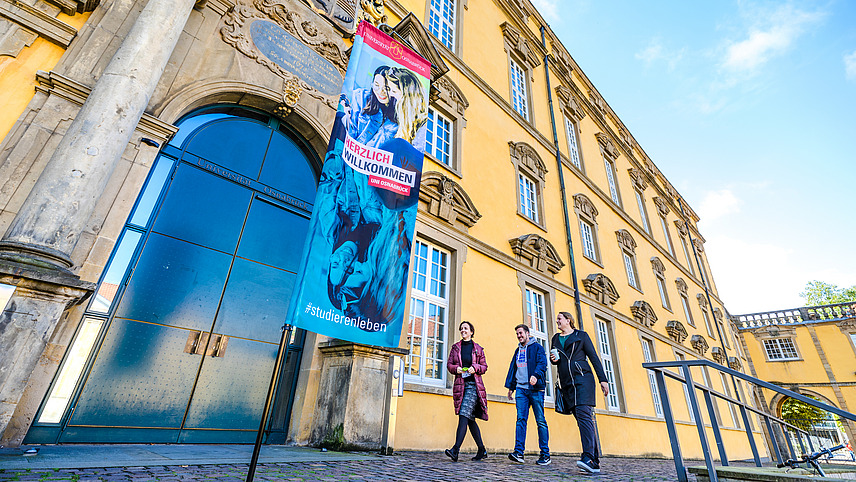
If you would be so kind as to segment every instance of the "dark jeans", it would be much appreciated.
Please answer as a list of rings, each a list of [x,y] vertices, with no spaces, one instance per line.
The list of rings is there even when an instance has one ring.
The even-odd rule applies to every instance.
[[[549,436],[548,429],[544,413],[544,391],[536,391],[528,389],[524,389],[517,387],[515,396],[517,415],[514,453],[521,455],[524,453],[528,418],[530,405],[532,409],[538,429],[538,436],[540,452],[541,456],[549,456],[549,445],[548,447]]]
[[[599,453],[597,447],[594,422],[592,414],[593,412],[593,407],[586,405],[576,405],[572,410],[572,414],[574,415],[578,425],[580,433],[580,437],[583,457],[587,456],[597,463],[599,462]]]

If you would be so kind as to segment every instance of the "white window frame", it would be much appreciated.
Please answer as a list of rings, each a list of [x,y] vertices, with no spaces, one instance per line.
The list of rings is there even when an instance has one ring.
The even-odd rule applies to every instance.
[[[737,428],[741,428],[740,420],[739,419],[736,408],[733,403],[725,402],[728,406],[731,417],[733,422],[733,426]],[[720,376],[725,394],[728,396],[733,398],[731,388],[728,383],[727,378],[724,373],[720,372]]]
[[[656,376],[652,370],[647,370],[648,377],[656,416],[660,418],[664,417]],[[641,338],[642,344],[643,358],[646,363],[655,362],[654,353],[653,341],[646,338]]]
[[[687,243],[687,238],[684,236],[680,236],[682,249],[685,255],[685,258],[687,262],[688,268],[691,274],[695,276],[696,275],[694,267]]]
[[[593,261],[598,262],[596,243],[594,233],[594,228],[587,220],[580,219],[580,227],[583,251],[583,255]]]
[[[430,0],[428,27],[429,32],[435,36],[441,43],[454,52],[456,39],[456,14],[457,6],[455,0]]]
[[[660,296],[662,307],[670,311],[671,311],[670,301],[669,301],[664,277],[660,276],[661,275],[655,273],[656,282]]]
[[[635,262],[632,255],[627,252],[622,250],[624,261],[625,268],[628,280],[628,284],[632,287],[638,290],[642,290],[639,285],[638,276],[636,271]]]
[[[666,245],[669,252],[675,258],[675,254],[674,250],[672,240],[667,224],[665,216],[659,215],[660,219],[661,225],[666,241]]]
[[[603,157],[609,190],[611,199],[618,205],[621,206],[620,194],[618,188],[617,179],[614,161],[605,155]]]
[[[537,224],[541,222],[538,209],[539,205],[538,192],[538,183],[523,172],[518,172],[518,181],[519,203],[518,207],[521,214],[528,218]]]
[[[609,394],[606,398],[607,410],[616,412],[620,411],[620,406],[617,388],[615,361],[613,356],[609,334],[609,326],[607,322],[596,316],[595,321],[597,325],[597,335],[600,358],[607,378],[607,382],[609,386]]]
[[[527,121],[530,121],[529,107],[528,103],[527,82],[527,70],[522,67],[515,59],[509,58],[510,77],[511,89],[511,101],[513,109]]]
[[[405,381],[436,386],[445,387],[446,371],[445,367],[449,341],[448,328],[450,317],[450,284],[452,256],[450,252],[423,240],[417,239],[414,247],[408,328],[408,345],[411,351],[405,358]],[[437,334],[429,339],[429,318],[432,306],[442,311],[444,315]],[[416,334],[413,329],[413,318],[421,315],[422,321],[420,333]],[[436,362],[435,376],[426,376],[428,361]],[[414,354],[412,338],[419,337],[419,350]],[[416,374],[410,374],[415,358],[418,365]],[[433,339],[434,356],[430,356],[429,345]],[[416,313],[421,305],[422,313]]]
[[[644,231],[650,235],[652,234],[649,220],[644,202],[644,198],[642,193],[638,189],[634,189],[636,199]]]
[[[687,322],[690,326],[694,327],[696,326],[693,318],[687,296],[682,293],[680,295],[682,306]]]
[[[566,116],[565,117],[566,137],[568,145],[569,157],[570,162],[582,172],[582,164],[580,156],[577,130],[576,123],[574,122]]]
[[[526,323],[530,330],[530,336],[536,340],[544,349],[546,354],[550,351],[548,330],[550,321],[548,319],[546,300],[546,294],[538,290],[527,286],[524,291],[526,311]],[[553,400],[553,379],[552,370],[548,364],[546,375],[546,388],[545,399]]]
[[[763,342],[764,353],[769,361],[788,361],[799,360],[801,359],[792,338],[772,338],[770,339],[764,339]]]
[[[427,125],[428,129],[426,139],[426,149],[427,153],[440,163],[448,167],[452,167],[452,162],[454,139],[455,132],[454,127],[454,122],[433,108],[429,108]]]
[[[692,408],[688,386],[686,383],[682,383],[688,410],[689,420],[691,423],[695,423],[695,417]],[[686,358],[684,354],[675,351],[675,357],[677,361],[684,361]],[[683,376],[683,370],[679,369],[680,376]]]
[[[711,320],[707,310],[705,306],[699,305],[702,313],[703,319],[708,335],[715,340],[716,336],[714,332]]]

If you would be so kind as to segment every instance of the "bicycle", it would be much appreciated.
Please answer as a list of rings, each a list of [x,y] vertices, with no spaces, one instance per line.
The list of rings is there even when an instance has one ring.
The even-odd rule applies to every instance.
[[[787,459],[783,464],[777,464],[778,468],[788,467],[791,469],[801,468],[799,464],[807,463],[809,465],[816,471],[819,476],[825,477],[826,475],[817,460],[824,456],[827,456],[827,461],[833,456],[832,452],[845,448],[845,445],[841,444],[831,448],[824,449],[810,454],[802,454],[800,458],[796,460],[792,459]]]

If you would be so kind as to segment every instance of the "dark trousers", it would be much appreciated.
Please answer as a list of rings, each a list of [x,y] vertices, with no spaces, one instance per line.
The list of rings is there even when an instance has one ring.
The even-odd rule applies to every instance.
[[[583,456],[588,455],[594,462],[599,462],[599,452],[597,447],[595,429],[593,418],[593,407],[586,405],[577,405],[571,409],[579,427]]]

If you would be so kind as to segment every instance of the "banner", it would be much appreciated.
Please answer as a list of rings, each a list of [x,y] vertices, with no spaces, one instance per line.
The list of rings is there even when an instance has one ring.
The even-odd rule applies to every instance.
[[[329,336],[358,343],[389,347],[398,346],[403,323],[411,251],[426,138],[430,63],[368,23],[363,21],[358,27],[322,172],[301,264],[287,318],[294,326]]]

